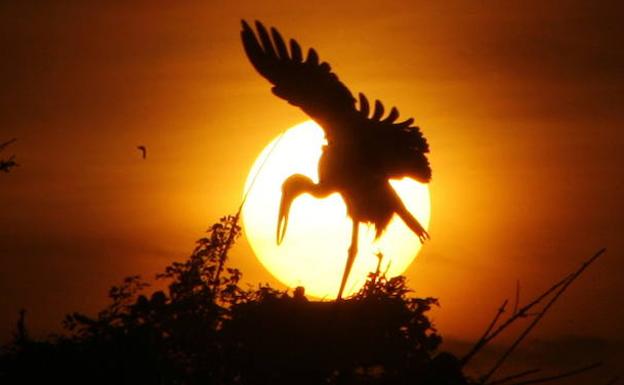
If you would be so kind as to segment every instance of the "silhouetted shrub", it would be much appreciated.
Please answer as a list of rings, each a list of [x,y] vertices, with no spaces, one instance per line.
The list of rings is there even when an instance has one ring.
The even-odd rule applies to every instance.
[[[244,289],[240,287],[241,271],[227,266],[227,254],[239,235],[238,216],[227,216],[212,226],[187,260],[171,264],[156,278],[168,281],[168,290],[144,294],[149,285],[137,276],[127,277],[120,286],[114,286],[109,293],[111,303],[94,317],[78,313],[69,314],[63,322],[68,334],[38,341],[29,338],[25,328],[23,315],[15,338],[0,357],[0,380],[6,384],[46,382],[104,384],[328,384],[466,384],[457,359],[448,353],[436,354],[441,339],[425,313],[438,303],[434,298],[409,298],[404,277],[388,279],[378,272],[372,273],[362,290],[348,299],[336,302],[309,302],[300,287],[292,295],[264,286]]]

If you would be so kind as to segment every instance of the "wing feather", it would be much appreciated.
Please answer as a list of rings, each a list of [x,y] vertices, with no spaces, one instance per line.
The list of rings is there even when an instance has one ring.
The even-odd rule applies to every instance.
[[[361,113],[363,132],[366,132],[366,139],[365,148],[373,149],[367,155],[369,166],[371,172],[383,174],[386,178],[397,179],[409,177],[424,183],[430,182],[431,176],[431,169],[426,155],[429,151],[429,144],[418,126],[413,125],[415,119],[411,118],[403,121],[396,122],[400,114],[396,107],[392,107],[387,117],[381,119],[384,113],[384,106],[379,100],[375,101],[373,116],[368,117],[369,107],[368,98],[360,92],[359,97],[359,112]]]
[[[262,23],[255,22],[255,31],[243,20],[241,36],[246,54],[254,67],[259,73],[273,84],[273,93],[302,109],[313,118],[322,121],[326,121],[334,119],[342,113],[354,111],[355,99],[348,89],[331,70],[329,63],[320,61],[318,53],[311,47],[307,52],[307,56],[304,62],[301,48],[295,40],[290,39],[290,53],[278,31],[272,28],[270,34]]]
[[[317,52],[312,48],[310,48],[308,52],[308,56],[306,62],[306,64],[313,66],[318,66],[319,64],[319,58]]]
[[[256,22],[255,24],[259,35],[262,46],[267,56],[271,58],[277,58],[277,55],[274,49],[272,41],[265,27],[260,22]]]
[[[289,59],[289,55],[288,50],[284,41],[281,35],[275,28],[271,28],[271,34],[276,47],[279,58],[283,60],[287,60]]]
[[[413,124],[414,120],[413,118],[410,118],[402,122],[398,123],[396,123],[396,125],[402,127],[400,128],[405,128],[411,126]]]
[[[399,114],[398,109],[397,111],[396,107],[392,107],[392,108],[389,114],[382,122],[385,123],[392,123],[398,118]]]
[[[359,93],[359,97],[360,107],[359,111],[364,117],[368,118],[370,110],[370,108],[368,100],[364,94],[363,93]]]
[[[375,121],[379,121],[380,119],[383,115],[384,111],[384,107],[382,103],[378,100],[375,101],[375,106],[374,110],[373,115],[371,118],[371,120]]]
[[[295,63],[301,63],[303,59],[302,57],[302,53],[301,48],[297,42],[293,39],[290,40],[291,51],[292,57],[291,55],[291,60]]]
[[[431,177],[431,170],[426,155],[429,151],[428,143],[418,126],[414,126],[412,118],[397,123],[400,114],[396,107],[392,107],[384,119],[385,108],[379,100],[375,100],[371,115],[371,106],[368,98],[362,92],[358,96],[360,105],[356,108],[355,99],[349,90],[332,71],[328,63],[320,61],[318,54],[313,48],[309,49],[304,61],[301,46],[294,40],[290,38],[288,46],[279,32],[273,27],[268,31],[261,22],[255,22],[256,32],[246,22],[242,21],[241,36],[245,52],[255,69],[273,85],[272,91],[276,95],[299,107],[322,125],[328,135],[344,129],[348,145],[356,147],[367,154],[364,158],[370,165],[371,172],[380,173],[389,178],[411,177],[423,182],[428,182]]]

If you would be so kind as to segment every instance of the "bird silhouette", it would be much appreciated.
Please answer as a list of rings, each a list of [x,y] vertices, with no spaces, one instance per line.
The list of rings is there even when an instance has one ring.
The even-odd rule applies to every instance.
[[[141,153],[143,159],[146,159],[147,153],[147,149],[145,145],[140,145],[136,147],[138,148],[137,149],[142,152]]]
[[[256,20],[254,31],[243,19],[241,36],[245,52],[255,69],[273,85],[272,90],[273,94],[300,108],[323,128],[327,143],[323,148],[318,167],[318,184],[302,174],[294,174],[283,181],[276,235],[278,245],[282,242],[286,232],[290,207],[295,198],[304,193],[321,198],[337,192],[342,196],[352,223],[351,243],[337,299],[341,298],[358,250],[358,230],[360,222],[374,225],[377,239],[383,232],[396,213],[423,243],[430,235],[406,208],[388,180],[408,177],[427,184],[431,178],[431,169],[426,155],[429,151],[428,143],[418,127],[413,125],[413,118],[398,123],[399,112],[394,106],[386,116],[383,104],[376,100],[372,109],[366,96],[359,92],[358,102],[350,91],[331,70],[329,63],[320,61],[316,50],[310,48],[305,59],[300,46],[293,38],[287,44],[275,27],[269,30]]]
[[[1,159],[0,157],[0,171],[3,171],[7,173],[14,167],[18,166],[17,162],[15,160],[15,155],[13,155],[7,159]],[[18,139],[14,138],[4,143],[0,143],[0,152],[13,143]]]

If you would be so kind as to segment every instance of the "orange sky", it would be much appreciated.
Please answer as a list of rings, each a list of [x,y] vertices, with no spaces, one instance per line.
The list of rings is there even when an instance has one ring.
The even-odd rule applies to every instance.
[[[404,117],[413,116],[430,141],[433,172],[431,240],[406,274],[418,294],[439,297],[443,307],[433,317],[443,335],[472,340],[479,335],[504,297],[513,297],[516,279],[521,280],[524,298],[543,289],[603,245],[609,252],[559,303],[538,330],[537,336],[584,336],[624,340],[623,294],[624,166],[623,102],[624,80],[623,10],[620,2],[504,2],[323,1],[302,3],[285,1],[135,2],[132,7],[110,2],[1,2],[0,8],[0,141],[19,138],[8,150],[16,154],[20,167],[0,178],[0,263],[0,336],[8,335],[20,307],[26,307],[35,330],[53,330],[68,311],[93,312],[105,303],[107,289],[127,275],[139,273],[149,277],[174,260],[185,257],[206,228],[220,216],[236,211],[249,167],[266,143],[282,130],[306,119],[303,113],[271,95],[267,82],[255,73],[245,57],[239,39],[239,19],[259,19],[307,47],[313,46],[352,90],[397,106]],[[237,245],[233,261],[243,270],[245,281],[278,284],[255,260],[244,239]],[[149,148],[148,161],[141,161],[134,146],[145,143]]]

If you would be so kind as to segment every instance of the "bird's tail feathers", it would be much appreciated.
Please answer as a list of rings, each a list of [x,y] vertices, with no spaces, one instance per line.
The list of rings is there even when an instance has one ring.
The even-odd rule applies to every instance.
[[[430,238],[429,234],[420,223],[407,209],[403,203],[398,199],[398,204],[396,208],[396,212],[399,216],[404,222],[418,237],[421,243],[424,243],[425,240],[429,240]]]

